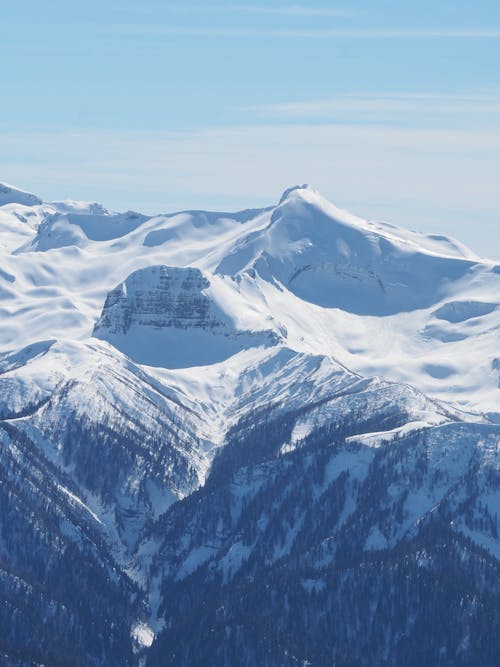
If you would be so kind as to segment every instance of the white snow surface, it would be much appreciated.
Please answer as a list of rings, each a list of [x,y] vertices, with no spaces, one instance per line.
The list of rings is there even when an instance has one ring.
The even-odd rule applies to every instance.
[[[139,647],[149,648],[152,644],[155,636],[153,631],[146,622],[138,622],[132,629],[131,633],[133,638],[137,643]]]
[[[333,359],[363,376],[380,376],[388,380],[411,384],[431,397],[463,409],[490,414],[495,419],[500,412],[499,332],[500,328],[500,266],[477,256],[454,239],[404,230],[385,223],[366,221],[337,208],[308,186],[289,189],[277,206],[234,213],[192,211],[148,217],[135,212],[115,213],[98,204],[71,201],[44,203],[37,197],[8,185],[0,185],[0,352],[10,358],[26,347],[63,339],[81,352],[81,346],[92,345],[95,323],[102,322],[104,302],[110,293],[129,284],[131,274],[140,276],[133,289],[146,302],[152,297],[146,269],[161,267],[198,270],[205,281],[191,295],[204,301],[220,327],[163,324],[138,318],[121,334],[99,326],[96,334],[115,345],[136,362],[153,366],[148,372],[204,399],[214,415],[234,388],[231,377],[242,392],[253,372],[260,352],[270,346]],[[56,363],[35,379],[36,390],[41,397],[50,383],[56,381],[60,370]],[[183,314],[194,312],[188,298]]]
[[[0,183],[0,206],[11,204],[17,204],[29,207],[30,206],[42,204],[42,201],[37,196],[11,185],[4,183]]]

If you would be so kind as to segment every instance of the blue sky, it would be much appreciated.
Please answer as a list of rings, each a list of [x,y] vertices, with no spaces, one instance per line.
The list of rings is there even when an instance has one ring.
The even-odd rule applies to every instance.
[[[353,0],[349,2],[198,2],[122,1],[2,0],[2,39],[0,43],[0,179],[29,189],[48,199],[68,197],[103,201],[108,207],[155,212],[194,207],[228,209],[273,203],[287,186],[307,181],[337,204],[370,218],[384,219],[410,228],[454,235],[481,253],[500,260],[500,3],[496,0],[418,0],[408,3],[385,0]]]

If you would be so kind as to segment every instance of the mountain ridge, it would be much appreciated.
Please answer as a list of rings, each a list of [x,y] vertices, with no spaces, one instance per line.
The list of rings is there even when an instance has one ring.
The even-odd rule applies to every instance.
[[[464,408],[496,412],[498,376],[492,365],[497,356],[494,332],[499,325],[498,290],[500,271],[496,263],[481,259],[455,242],[433,235],[420,235],[383,223],[363,221],[334,207],[311,189],[298,186],[287,191],[277,206],[229,214],[190,212],[156,216],[113,213],[96,204],[72,202],[35,205],[18,211],[11,205],[0,207],[0,226],[5,245],[0,289],[4,295],[1,306],[8,320],[0,337],[0,349],[9,349],[53,337],[72,337],[83,340],[90,336],[108,293],[135,271],[155,265],[197,268],[213,276],[224,276],[234,288],[232,318],[238,320],[238,311],[254,312],[252,329],[272,329],[280,337],[286,332],[287,345],[308,353],[322,352],[367,375],[379,374],[395,381],[410,382],[426,393]],[[111,224],[114,238],[93,241],[81,231],[75,236],[71,228],[84,229],[68,223],[68,214],[97,228]],[[63,226],[53,245],[35,256],[33,251],[39,242],[47,243],[46,231],[55,221]],[[456,303],[468,304],[469,314],[460,321],[443,318],[441,314]],[[115,223],[132,215],[133,228],[116,237]],[[395,363],[386,363],[388,342]],[[440,383],[439,375],[453,380]],[[30,312],[29,325],[22,315]],[[100,238],[112,232],[96,232]],[[344,221],[338,228],[336,218]]]

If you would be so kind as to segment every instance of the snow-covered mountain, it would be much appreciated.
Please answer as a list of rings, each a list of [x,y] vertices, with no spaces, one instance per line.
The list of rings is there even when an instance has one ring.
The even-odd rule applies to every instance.
[[[41,203],[37,197],[9,188],[8,203],[0,207],[0,246],[2,253],[0,288],[3,325],[0,334],[0,350],[14,350],[40,340],[66,338],[83,341],[91,336],[108,294],[127,281],[133,281],[139,291],[140,270],[156,266],[200,269],[211,286],[200,290],[219,309],[228,332],[270,331],[296,351],[333,356],[357,372],[412,384],[424,392],[467,409],[498,412],[498,347],[500,266],[480,258],[454,240],[402,230],[383,223],[364,221],[334,207],[309,187],[298,187],[285,192],[278,206],[233,214],[192,212],[146,217],[136,213],[117,214],[97,204],[74,202]]]
[[[10,622],[0,650],[7,664],[157,665],[234,664],[261,665],[330,664],[478,664],[500,651],[482,623],[500,603],[498,520],[500,509],[500,264],[480,258],[455,240],[399,229],[385,223],[365,221],[335,207],[306,185],[286,190],[277,206],[234,213],[185,212],[155,216],[107,211],[101,204],[70,201],[49,202],[4,184],[0,188],[0,526],[0,595],[6,602],[0,624]],[[428,633],[440,608],[476,598],[436,633]],[[350,619],[338,621],[345,606],[352,610]],[[355,628],[367,638],[365,645],[355,641]],[[463,580],[459,591],[447,572]],[[104,631],[96,634],[93,614]],[[297,643],[296,633],[311,640]],[[402,599],[408,612],[397,611]]]

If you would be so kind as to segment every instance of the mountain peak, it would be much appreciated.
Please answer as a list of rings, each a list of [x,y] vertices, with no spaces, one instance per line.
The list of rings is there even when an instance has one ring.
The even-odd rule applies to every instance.
[[[42,200],[35,195],[26,191],[22,190],[4,182],[0,182],[0,206],[11,204],[19,204],[27,206],[32,206],[42,204]]]
[[[290,196],[294,193],[297,193],[297,191],[311,189],[309,185],[307,184],[303,184],[301,185],[296,185],[286,189],[283,193],[280,199],[279,204],[281,204],[291,197]]]
[[[304,185],[287,190],[271,216],[270,224],[243,240],[238,240],[216,268],[221,275],[236,275],[251,270],[270,282],[275,281],[301,299],[324,308],[337,308],[350,313],[366,316],[384,316],[428,307],[444,298],[450,285],[465,276],[474,260],[447,253],[449,244],[443,249],[423,235],[417,235],[395,227],[387,228],[369,222],[336,207],[314,190]]]

